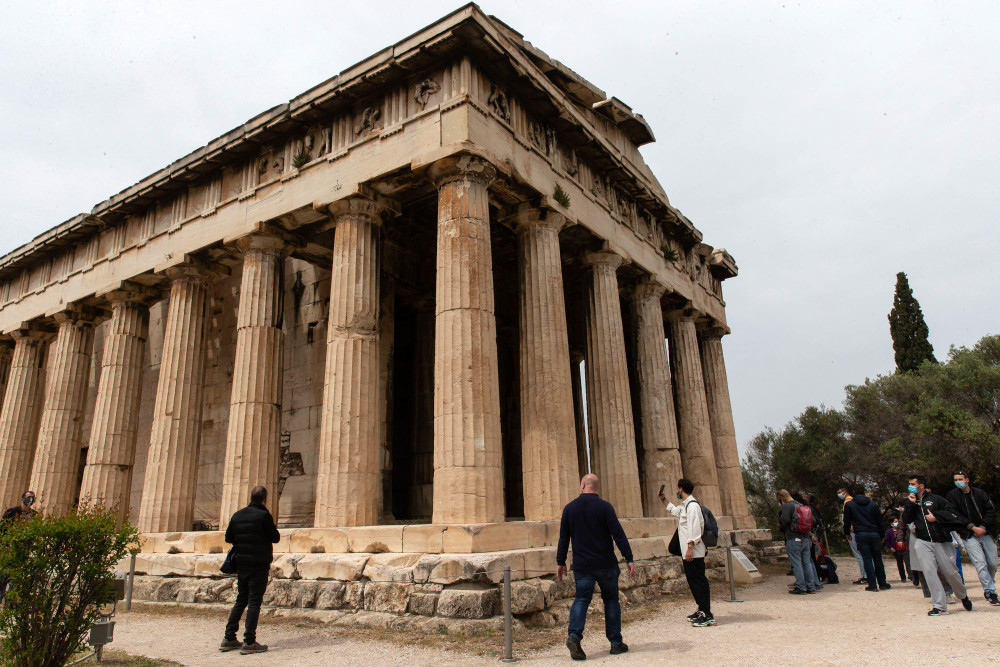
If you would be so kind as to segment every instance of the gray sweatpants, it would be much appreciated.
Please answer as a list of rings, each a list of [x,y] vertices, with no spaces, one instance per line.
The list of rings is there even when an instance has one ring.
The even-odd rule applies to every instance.
[[[913,552],[910,557],[916,557],[921,563],[921,578],[925,580],[930,591],[933,607],[947,612],[946,593],[938,574],[939,570],[950,585],[954,593],[960,600],[967,597],[967,592],[957,569],[954,556],[955,552],[952,543],[938,543],[915,539]]]

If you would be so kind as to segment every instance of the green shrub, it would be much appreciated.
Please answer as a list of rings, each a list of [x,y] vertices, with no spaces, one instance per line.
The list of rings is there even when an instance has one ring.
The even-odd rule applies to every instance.
[[[9,586],[0,615],[0,646],[3,663],[23,667],[61,667],[83,648],[90,628],[98,616],[98,606],[114,601],[113,584],[115,563],[138,549],[138,531],[130,525],[118,526],[116,513],[102,510],[87,510],[59,518],[39,516],[27,521],[15,521],[8,524],[5,533],[0,539],[0,572],[9,579]]]

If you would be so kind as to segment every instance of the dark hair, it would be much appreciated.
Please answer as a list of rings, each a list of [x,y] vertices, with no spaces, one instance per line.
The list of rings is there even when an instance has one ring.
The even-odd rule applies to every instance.
[[[858,483],[855,487],[854,494],[857,495],[864,495],[865,493],[865,489],[863,485],[859,484]]]
[[[251,491],[250,498],[251,502],[255,502],[262,503],[266,500],[268,494],[266,488],[262,486],[255,486]]]
[[[693,492],[694,488],[694,484],[686,478],[682,478],[678,480],[677,487],[685,493],[689,495]]]
[[[924,484],[926,487],[927,481],[925,476],[915,473],[913,473],[908,476],[908,480],[911,479],[915,479],[918,484]]]
[[[966,479],[971,480],[971,476],[966,472],[959,470],[956,471],[952,473],[953,477],[956,476],[960,475],[966,478]]]

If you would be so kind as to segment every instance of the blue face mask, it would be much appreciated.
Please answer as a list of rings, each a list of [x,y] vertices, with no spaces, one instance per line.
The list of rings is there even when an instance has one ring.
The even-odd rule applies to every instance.
[[[960,489],[964,490],[967,486],[966,482],[962,481],[955,481],[955,486],[959,489]]]
[[[910,485],[906,488],[908,488],[909,493],[917,493],[918,490],[916,486]]]

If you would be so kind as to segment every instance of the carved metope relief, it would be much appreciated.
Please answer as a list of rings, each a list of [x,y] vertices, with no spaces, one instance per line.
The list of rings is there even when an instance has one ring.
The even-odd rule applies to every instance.
[[[509,123],[511,119],[511,113],[508,98],[506,92],[494,85],[492,88],[491,93],[488,99],[488,105],[492,108],[495,113],[505,121]]]
[[[356,137],[375,132],[382,129],[383,125],[381,121],[382,112],[380,107],[375,106],[371,106],[365,108],[355,122],[354,129]]]
[[[425,109],[431,95],[435,94],[440,91],[440,85],[432,79],[426,79],[416,85],[413,96],[417,104],[421,110]]]

